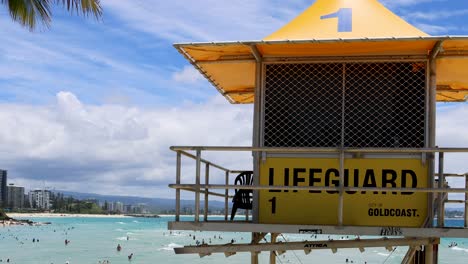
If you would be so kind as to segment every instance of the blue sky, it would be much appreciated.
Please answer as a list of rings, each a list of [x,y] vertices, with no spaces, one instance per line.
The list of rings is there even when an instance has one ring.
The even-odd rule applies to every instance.
[[[201,102],[208,96],[215,96],[215,91],[205,83],[193,76],[186,76],[186,82],[174,81],[174,75],[183,70],[187,63],[172,46],[174,42],[197,41],[260,39],[272,32],[309,6],[314,1],[268,1],[264,0],[246,1],[232,1],[221,4],[217,1],[205,0],[201,2],[185,1],[141,1],[103,0],[104,16],[101,22],[70,16],[59,7],[54,10],[54,20],[50,30],[44,29],[32,33],[11,22],[5,10],[0,11],[2,43],[0,47],[3,76],[0,80],[0,84],[5,88],[0,91],[0,102],[19,102],[31,104],[51,103],[57,92],[64,90],[74,93],[83,103],[98,104],[114,102],[148,106],[178,102],[182,93],[185,100]],[[468,27],[463,20],[468,16],[468,4],[464,1],[453,0],[437,1],[398,0],[383,2],[395,12],[430,34],[438,35],[457,34],[468,34]],[[191,69],[185,75],[195,74]]]
[[[261,39],[276,30],[314,2],[301,0],[282,1],[252,0],[223,1],[215,0],[183,0],[169,1],[147,0],[102,0],[104,16],[101,21],[72,16],[60,8],[55,8],[51,29],[44,28],[31,32],[12,22],[4,8],[0,7],[0,118],[4,128],[0,134],[0,163],[8,170],[12,181],[31,189],[45,184],[60,189],[115,194],[172,197],[166,186],[173,181],[175,157],[167,148],[171,145],[251,145],[251,106],[230,105],[198,74],[172,46],[175,42]],[[468,2],[461,0],[387,0],[382,3],[414,25],[432,35],[468,35]],[[458,122],[453,130],[449,121],[458,118],[466,121],[467,103],[455,105],[444,105],[447,111],[441,113],[442,123],[450,124],[440,128],[440,142],[449,145],[468,143],[466,136],[458,141],[460,129],[467,131],[467,122]],[[229,165],[245,168],[249,157],[240,155],[235,158],[219,159]],[[462,170],[460,163],[450,165],[455,170]]]

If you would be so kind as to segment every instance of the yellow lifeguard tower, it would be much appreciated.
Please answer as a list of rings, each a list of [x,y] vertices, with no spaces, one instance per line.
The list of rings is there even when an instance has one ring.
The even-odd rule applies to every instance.
[[[451,202],[464,203],[467,209],[467,200],[449,200],[447,193],[468,193],[468,175],[444,172],[444,153],[468,152],[468,148],[443,148],[435,146],[436,102],[465,102],[468,98],[468,36],[429,36],[401,19],[375,0],[317,0],[310,8],[279,30],[260,41],[174,44],[176,48],[233,104],[254,103],[253,146],[175,146],[170,148],[177,153],[176,183],[169,186],[176,189],[176,220],[169,223],[169,229],[238,232],[252,232],[252,243],[245,244],[189,246],[175,249],[178,254],[196,253],[202,256],[219,253],[251,252],[253,264],[258,262],[257,254],[262,251],[271,251],[270,263],[275,263],[275,252],[323,249],[410,246],[402,263],[438,263],[437,248],[440,237],[468,237],[468,214],[465,209],[465,228],[449,228],[444,225],[444,204]],[[247,170],[231,170],[202,158],[202,152],[225,152],[244,151],[253,153],[253,165],[247,164]],[[380,236],[384,238],[337,241],[312,241],[276,243],[276,236],[282,233],[322,234]],[[195,192],[195,216],[193,221],[180,221],[180,191]],[[209,196],[225,197],[225,221],[213,221],[207,216]],[[195,159],[195,172],[191,183],[181,183],[181,160],[182,156]],[[245,209],[246,218],[241,221],[229,219],[228,204],[233,199],[233,207]],[[450,188],[446,183],[445,177],[465,177],[467,184],[464,188]],[[225,184],[210,184],[210,168],[223,171]],[[200,221],[200,195],[204,197],[203,221]],[[272,240],[265,243],[260,241],[269,233]],[[205,173],[202,185],[202,165]],[[434,214],[439,216],[435,225]]]

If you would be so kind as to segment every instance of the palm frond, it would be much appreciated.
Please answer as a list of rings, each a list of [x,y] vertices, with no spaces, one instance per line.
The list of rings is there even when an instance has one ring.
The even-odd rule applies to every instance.
[[[22,25],[29,28],[31,30],[35,29],[37,21],[39,21],[44,25],[49,28],[51,20],[50,4],[50,0],[1,0],[3,4],[7,4],[10,16],[14,21],[18,22]]]
[[[0,0],[0,4],[6,5],[10,15],[13,20],[28,28],[32,31],[36,28],[36,24],[39,22],[48,27],[50,27],[51,19],[51,4],[63,5],[69,12],[75,12],[79,15],[87,16],[91,15],[97,19],[102,18],[102,8],[100,4],[100,0]]]
[[[92,15],[97,19],[101,18],[102,14],[102,8],[100,4],[100,0],[55,0],[56,3],[61,4],[67,8],[70,12],[76,12],[84,16]]]

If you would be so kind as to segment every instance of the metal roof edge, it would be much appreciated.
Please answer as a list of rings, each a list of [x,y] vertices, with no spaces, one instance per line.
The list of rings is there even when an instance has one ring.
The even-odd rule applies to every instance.
[[[455,35],[451,36],[431,36],[409,37],[392,37],[370,38],[348,38],[328,39],[313,39],[291,40],[267,40],[269,41],[261,40],[239,41],[206,42],[198,42],[178,43],[172,44],[176,47],[193,46],[218,46],[243,45],[270,44],[277,44],[294,43],[298,44],[305,43],[331,43],[344,42],[342,43],[351,42],[369,42],[392,41],[416,41],[420,40],[422,41],[426,40],[428,41],[451,40],[468,40],[468,35]]]

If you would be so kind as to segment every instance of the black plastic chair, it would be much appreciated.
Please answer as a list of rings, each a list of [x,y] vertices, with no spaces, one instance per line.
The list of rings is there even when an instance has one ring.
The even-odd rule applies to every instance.
[[[232,201],[233,203],[231,215],[231,221],[233,220],[236,213],[237,209],[243,209],[252,210],[253,190],[235,189],[235,193]],[[236,176],[234,184],[237,185],[253,185],[253,171],[245,171]]]

